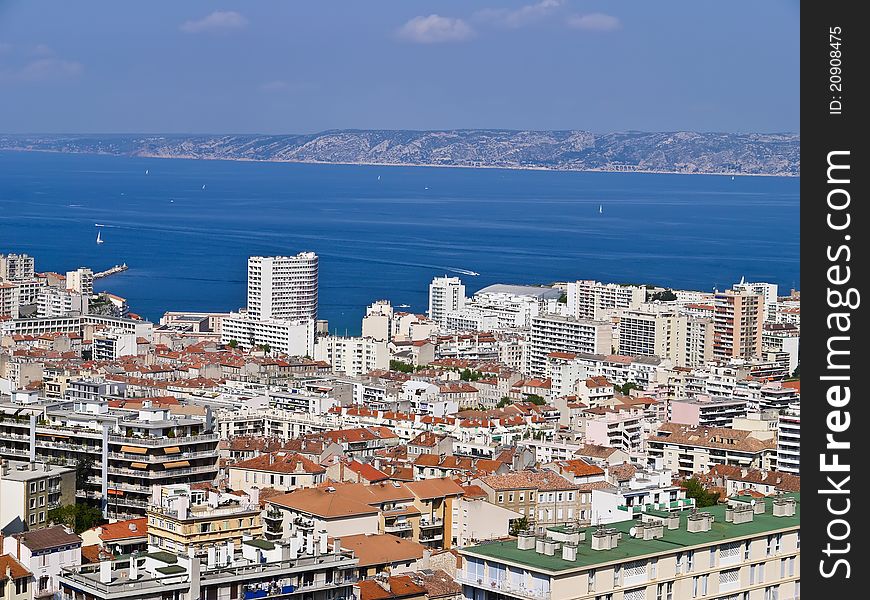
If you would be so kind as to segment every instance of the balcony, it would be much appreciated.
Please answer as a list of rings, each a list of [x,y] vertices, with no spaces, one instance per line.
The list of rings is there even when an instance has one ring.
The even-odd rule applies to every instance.
[[[114,435],[109,435],[109,441],[112,442],[136,446],[152,446],[156,447],[205,442],[217,441],[219,438],[218,434],[200,434],[200,435],[180,437],[141,437]]]
[[[530,600],[550,600],[551,596],[550,591],[531,589],[521,585],[513,584],[506,580],[492,580],[488,578],[472,578],[467,572],[458,572],[456,580],[463,584],[473,586],[480,589],[486,589],[495,590],[505,595]]]
[[[389,522],[385,523],[384,528],[385,533],[397,533],[404,532],[412,530],[412,524],[406,520],[398,521]]]
[[[420,524],[420,529],[422,530],[426,529],[443,528],[443,519],[439,518],[426,520],[421,519]]]

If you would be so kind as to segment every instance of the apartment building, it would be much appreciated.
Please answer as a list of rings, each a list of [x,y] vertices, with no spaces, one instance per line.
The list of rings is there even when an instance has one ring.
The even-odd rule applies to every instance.
[[[569,314],[579,319],[590,319],[595,320],[608,319],[615,311],[637,309],[646,299],[646,288],[639,286],[623,285],[611,283],[606,284],[592,280],[579,280],[567,284],[567,304]]]
[[[732,289],[737,292],[744,292],[750,294],[763,296],[764,300],[764,321],[776,322],[778,298],[778,285],[776,284],[762,282],[752,283],[744,282],[742,279],[741,282],[733,285]]]
[[[356,571],[359,560],[351,552],[341,549],[339,540],[330,545],[325,535],[315,534],[281,541],[271,541],[260,538],[244,539],[239,552],[228,546],[215,548],[208,552],[205,562],[200,557],[163,551],[150,552],[133,557],[79,566],[66,566],[59,576],[61,600],[70,600],[85,597],[95,600],[125,600],[131,597],[131,585],[137,600],[164,600],[168,598],[238,599],[303,597],[309,600],[349,600],[355,597],[353,587],[357,580]]]
[[[444,325],[448,313],[462,309],[466,301],[464,285],[458,277],[444,277],[435,277],[429,286],[429,300],[428,317],[440,326]]]
[[[173,414],[170,408],[156,408],[146,399],[138,409],[110,408],[106,395],[118,391],[117,386],[85,381],[74,381],[68,385],[66,402],[33,404],[25,406],[10,403],[0,404],[0,457],[12,460],[38,460],[72,466],[82,462],[89,466],[87,479],[76,490],[76,497],[100,500],[106,517],[143,516],[151,497],[152,485],[212,481],[218,473],[218,436],[214,433],[210,410],[204,418]]]
[[[712,466],[721,464],[760,469],[770,469],[775,464],[777,444],[773,433],[761,431],[742,431],[718,427],[693,427],[671,423],[664,423],[659,429],[657,434],[647,439],[647,453],[650,464],[660,468],[665,468],[684,476],[707,472]]]
[[[90,296],[94,294],[94,273],[89,267],[79,267],[77,270],[66,272],[66,289],[79,294]]]
[[[800,474],[800,403],[795,403],[786,410],[780,413],[777,422],[777,470],[798,475]]]
[[[723,397],[712,397],[704,395],[698,395],[693,398],[673,400],[669,402],[669,421],[690,426],[732,427],[734,419],[746,417],[748,410],[748,404],[747,399]]]
[[[386,341],[379,341],[372,338],[356,337],[324,336],[316,339],[313,356],[315,360],[327,361],[332,367],[333,372],[353,377],[361,376],[378,369],[385,369],[389,368],[390,354]]]
[[[81,553],[82,539],[66,526],[53,526],[23,532],[0,538],[2,542],[1,552],[11,555],[33,575],[30,584],[32,598],[39,599],[49,598],[55,595],[59,589],[59,577],[63,567],[73,567],[81,564]]]
[[[638,518],[594,529],[550,528],[543,537],[526,531],[515,539],[488,543],[459,550],[466,560],[462,570],[456,574],[466,600],[679,600],[704,597],[743,600],[766,600],[800,598],[800,500],[798,494],[777,498],[766,498],[753,504],[749,498],[733,498],[728,504],[692,511],[686,510],[674,513],[657,510],[647,511]]]
[[[0,458],[0,532],[5,530],[20,531],[28,528],[33,529],[48,526],[48,511],[61,506],[75,503],[76,484],[75,479],[75,469],[43,462],[12,461]]]
[[[50,287],[46,287],[38,293],[36,301],[37,307],[36,315],[41,318],[60,317],[70,315],[80,315],[88,313],[89,303],[89,297],[83,294],[69,290],[62,290]]]
[[[577,485],[552,471],[522,471],[476,478],[472,483],[480,487],[487,495],[489,502],[501,507],[518,513],[527,519],[530,525],[536,532],[542,533],[550,526],[574,524],[579,518],[578,509],[579,494]]]
[[[31,279],[35,277],[35,273],[34,258],[26,254],[19,254],[11,253],[9,254],[0,254],[0,281],[6,280],[13,281]]]
[[[675,366],[686,366],[686,339],[688,318],[671,308],[650,304],[638,309],[625,311],[619,317],[618,354],[628,356],[657,356],[670,359]]]
[[[266,346],[273,352],[295,356],[313,356],[315,340],[315,321],[310,319],[298,321],[284,319],[262,318],[257,318],[245,313],[231,313],[226,317],[222,319],[220,340],[222,344],[230,344],[234,342],[241,348],[248,349]]]
[[[532,318],[528,341],[527,355],[528,359],[527,371],[530,376],[542,377],[546,375],[548,355],[554,352],[577,354],[610,354],[612,349],[612,329],[609,322],[588,320],[565,316],[549,314]]]
[[[124,356],[137,356],[137,336],[133,333],[115,330],[117,331],[102,331],[94,334],[92,345],[92,355],[94,360],[103,361],[113,361]]]
[[[735,357],[749,360],[760,356],[762,351],[762,337],[764,317],[764,296],[746,291],[728,291],[714,294],[714,311],[713,324],[714,328],[713,355],[716,360],[728,360]]]
[[[228,547],[231,543],[237,550],[245,537],[258,537],[262,535],[261,509],[258,502],[258,496],[254,491],[249,495],[222,492],[212,489],[201,489],[185,484],[155,487],[147,512],[149,548],[181,554],[202,556],[206,554],[209,548]]]
[[[294,256],[253,256],[248,259],[247,313],[251,318],[262,320],[274,319],[296,321],[316,320],[318,307],[318,280],[319,258],[314,252],[302,252]]]
[[[231,464],[227,468],[229,487],[234,490],[248,491],[254,488],[261,488],[268,487],[279,491],[288,492],[298,488],[315,486],[323,482],[327,471],[324,467],[300,454],[283,451],[267,453]]]

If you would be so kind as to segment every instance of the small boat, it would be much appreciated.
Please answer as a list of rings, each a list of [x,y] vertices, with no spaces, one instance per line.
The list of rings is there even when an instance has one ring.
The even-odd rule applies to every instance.
[[[98,245],[104,243],[102,239],[101,238],[101,231],[98,231],[98,236],[97,234],[96,242]]]
[[[206,184],[203,184],[201,189],[204,190],[206,189]]]
[[[145,175],[149,175],[149,171],[147,168],[145,171]]]
[[[731,179],[732,181],[736,179],[735,178],[734,176],[731,176]]]
[[[427,186],[423,189],[428,190],[429,190],[429,187]]]
[[[401,304],[397,305],[397,308],[408,308],[411,306],[408,304]]]
[[[599,205],[599,214],[602,214],[603,212],[603,205]]]
[[[104,224],[96,223],[95,222],[95,227],[102,227],[106,226]]]
[[[381,180],[381,176],[379,174],[377,177],[378,182],[379,181]]]
[[[174,199],[170,199],[169,203],[170,201],[170,203],[174,203]]]

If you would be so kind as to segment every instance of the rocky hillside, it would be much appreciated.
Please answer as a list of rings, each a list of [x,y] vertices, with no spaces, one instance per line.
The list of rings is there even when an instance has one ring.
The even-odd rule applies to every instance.
[[[695,173],[720,173],[797,176],[799,172],[800,140],[798,134],[740,134],[683,132],[661,133],[626,132],[601,134],[579,131],[458,130],[443,131],[336,130],[302,135],[0,135],[0,150],[21,150],[210,159],[343,163],[362,163],[556,169],[561,170],[606,170]]]

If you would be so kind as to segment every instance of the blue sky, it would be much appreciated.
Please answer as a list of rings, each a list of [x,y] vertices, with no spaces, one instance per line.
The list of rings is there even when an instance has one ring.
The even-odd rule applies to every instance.
[[[397,129],[473,128],[622,130],[799,131],[799,2],[795,0],[709,2],[629,0],[413,1],[409,0],[357,1],[248,0],[244,2],[91,0],[84,2],[33,0],[0,0],[0,132],[235,132],[302,133],[334,128]]]

